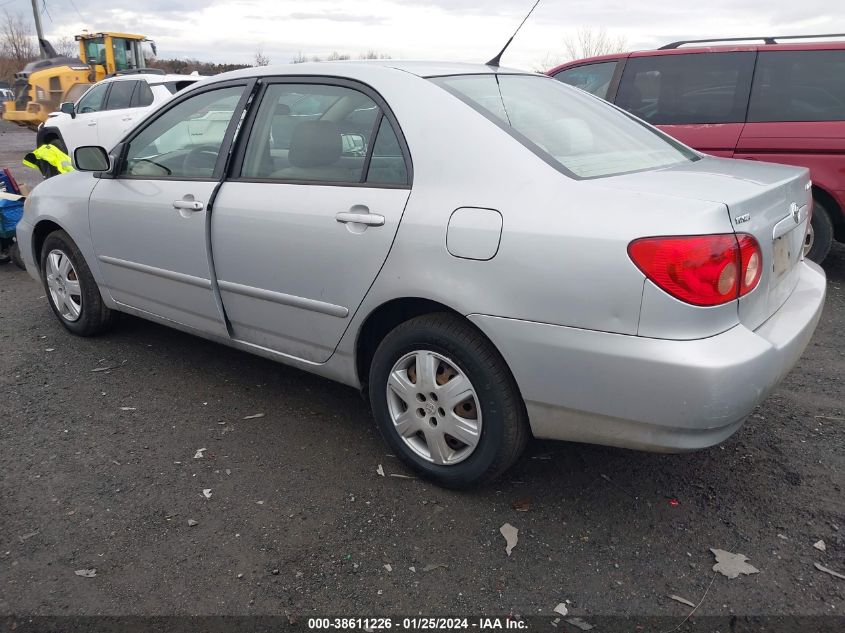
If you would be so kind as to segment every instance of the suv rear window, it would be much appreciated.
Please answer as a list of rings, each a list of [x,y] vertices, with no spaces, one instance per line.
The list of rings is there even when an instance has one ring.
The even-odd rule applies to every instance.
[[[547,77],[528,75],[486,74],[447,76],[430,79],[496,124],[545,161],[567,175],[578,178],[595,178],[657,168],[698,159],[698,155],[669,137],[618,110],[602,100]]]
[[[748,122],[839,121],[845,120],[845,50],[811,50],[807,51],[763,51],[759,53],[749,108]]]
[[[624,69],[615,104],[652,124],[664,125],[737,123],[744,122],[754,65],[755,54],[751,52],[673,54],[630,58]]]

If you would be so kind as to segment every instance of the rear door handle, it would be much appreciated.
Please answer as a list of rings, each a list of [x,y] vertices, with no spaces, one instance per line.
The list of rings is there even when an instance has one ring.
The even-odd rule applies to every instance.
[[[385,222],[384,216],[365,212],[340,212],[336,214],[336,221],[340,223],[351,223],[360,224],[368,226],[383,226]]]
[[[187,195],[185,198],[173,201],[172,205],[175,209],[189,211],[200,211],[204,209],[204,205],[202,202],[194,200],[191,195],[190,200]]]

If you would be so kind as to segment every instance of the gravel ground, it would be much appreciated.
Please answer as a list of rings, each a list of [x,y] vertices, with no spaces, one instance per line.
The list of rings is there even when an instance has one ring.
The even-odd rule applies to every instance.
[[[24,167],[21,162],[24,155],[35,148],[35,133],[19,126],[0,120],[0,168],[10,168],[16,180],[21,184],[26,183],[32,188],[42,180],[41,174],[36,170]]]
[[[386,451],[357,392],[304,373],[134,318],[125,318],[110,334],[89,340],[72,337],[55,321],[40,286],[12,265],[0,266],[0,615],[191,614],[383,615],[388,614],[546,614],[567,599],[570,613],[588,620],[604,615],[684,617],[691,608],[668,598],[671,593],[701,603],[696,615],[822,615],[845,625],[845,581],[815,570],[814,562],[845,574],[845,402],[842,377],[845,369],[845,248],[837,244],[826,265],[829,295],[821,323],[803,358],[777,391],[756,410],[742,430],[721,446],[688,455],[658,455],[584,445],[535,441],[508,477],[489,487],[469,493],[447,492],[413,477]],[[712,547],[744,554],[761,573],[730,579],[713,573]],[[519,541],[509,558],[499,528],[507,522],[519,529]],[[0,133],[0,164],[14,163],[9,139],[16,133]],[[76,576],[79,569],[96,569],[96,578]],[[521,499],[528,512],[511,507]],[[821,538],[827,551],[812,547]]]

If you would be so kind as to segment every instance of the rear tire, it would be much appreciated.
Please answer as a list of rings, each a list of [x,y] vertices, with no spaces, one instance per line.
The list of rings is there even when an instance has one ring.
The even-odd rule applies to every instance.
[[[40,269],[49,304],[60,322],[71,333],[81,336],[93,336],[106,330],[113,324],[117,313],[105,306],[95,280],[80,251],[71,238],[62,229],[49,234],[43,244],[40,260]]]
[[[817,263],[822,263],[827,256],[831,248],[833,239],[834,230],[832,222],[826,208],[820,203],[814,200],[813,205],[813,212],[810,226],[805,239],[804,254],[805,258],[809,259]]]
[[[419,474],[448,488],[468,488],[493,480],[514,464],[522,453],[530,434],[526,412],[515,381],[504,360],[492,344],[468,322],[459,316],[447,313],[437,313],[417,317],[399,325],[384,338],[375,353],[369,374],[369,395],[377,426],[394,453]]]

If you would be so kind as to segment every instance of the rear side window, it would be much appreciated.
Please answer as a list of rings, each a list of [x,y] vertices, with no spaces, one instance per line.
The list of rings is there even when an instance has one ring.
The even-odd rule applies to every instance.
[[[753,52],[677,54],[630,58],[625,66],[615,104],[650,123],[660,125],[735,123],[745,121],[755,56]]]
[[[555,74],[555,78],[565,83],[576,87],[602,98],[606,98],[607,92],[617,66],[617,61],[610,61],[579,66],[567,69]]]
[[[250,179],[343,183],[371,183],[375,185],[406,185],[408,178],[404,157],[390,123],[373,100],[362,92],[341,86],[309,84],[275,84],[267,88],[247,142],[241,176]]]
[[[153,104],[154,99],[152,91],[146,81],[140,81],[138,88],[134,95],[131,107],[145,107]]]
[[[820,50],[816,51],[761,51],[758,58],[748,115],[748,122],[840,121],[845,120],[845,50]]]
[[[106,106],[105,110],[112,110],[129,108],[135,88],[139,82],[135,81],[116,81],[112,83],[112,87],[108,95]]]

